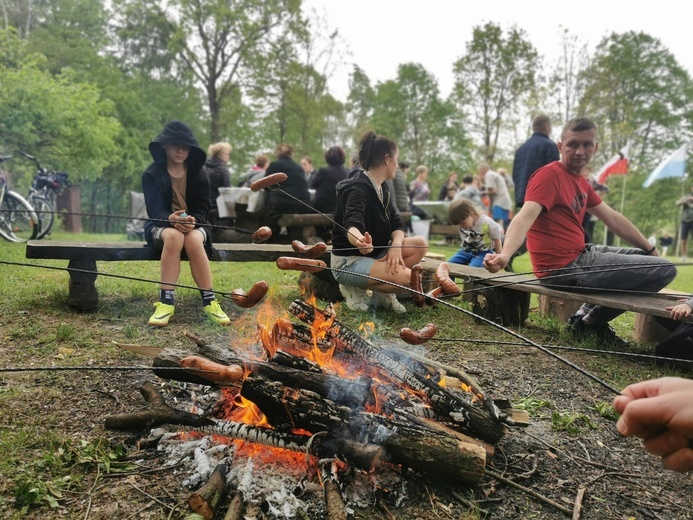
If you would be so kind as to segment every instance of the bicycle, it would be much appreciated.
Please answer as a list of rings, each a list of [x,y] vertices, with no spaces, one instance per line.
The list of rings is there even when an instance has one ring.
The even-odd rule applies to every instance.
[[[39,219],[39,230],[37,234],[36,239],[44,238],[51,230],[55,220],[56,208],[56,199],[57,195],[65,186],[69,185],[67,173],[43,168],[37,158],[22,151],[18,152],[28,159],[36,163],[37,167],[37,172],[32,183],[27,199],[36,212]]]
[[[8,189],[6,177],[0,174],[0,235],[6,240],[12,242],[24,242],[35,238],[39,230],[39,224],[37,215],[29,202],[17,193]],[[13,156],[0,156],[0,164],[11,159]]]

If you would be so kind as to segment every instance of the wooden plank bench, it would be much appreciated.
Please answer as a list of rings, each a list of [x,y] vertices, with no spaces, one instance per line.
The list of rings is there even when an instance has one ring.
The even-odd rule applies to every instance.
[[[522,325],[527,318],[531,293],[540,296],[540,313],[553,316],[562,320],[577,310],[582,303],[596,304],[636,313],[634,336],[637,341],[642,342],[658,341],[668,332],[654,321],[653,316],[668,317],[669,313],[665,308],[680,299],[680,295],[670,291],[664,291],[649,296],[613,293],[606,291],[572,292],[550,288],[540,283],[536,277],[530,275],[516,274],[506,272],[490,273],[484,269],[449,263],[451,276],[455,276],[457,284],[464,283],[465,290],[482,289],[467,294],[467,299],[472,302],[473,312],[503,325],[512,326]],[[424,263],[424,272],[433,273],[441,261],[428,258]]]
[[[141,243],[127,242],[66,242],[41,240],[26,242],[26,257],[32,259],[68,260],[68,268],[76,269],[81,271],[69,271],[69,305],[80,310],[92,310],[98,305],[98,293],[95,284],[98,274],[97,261],[139,261],[160,260],[160,252]],[[282,256],[299,256],[290,246],[265,244],[215,244],[211,261],[231,262],[268,261],[272,262]],[[330,256],[329,251],[322,258],[329,266]]]
[[[322,240],[316,234],[315,226],[323,226],[332,227],[334,216],[330,214],[306,213],[308,214],[286,214],[281,216],[277,221],[277,225],[287,228],[288,236],[288,242],[295,240],[299,240],[308,245],[312,245]],[[403,213],[399,213],[403,223],[409,222],[411,218],[411,212]]]

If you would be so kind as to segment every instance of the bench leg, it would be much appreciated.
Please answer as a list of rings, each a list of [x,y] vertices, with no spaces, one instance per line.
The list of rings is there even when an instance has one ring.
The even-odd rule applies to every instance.
[[[671,332],[657,323],[654,316],[639,313],[635,313],[635,318],[633,334],[634,339],[639,343],[659,343],[671,335]]]
[[[522,326],[528,317],[530,302],[530,293],[523,292],[504,288],[489,288],[487,285],[483,290],[472,293],[473,297],[472,304],[473,312],[481,316],[504,326]],[[484,287],[474,283],[475,288],[479,288]]]
[[[96,262],[92,260],[70,260],[68,268],[92,271],[89,273],[74,271],[69,271],[70,278],[69,285],[69,302],[70,306],[82,311],[92,310],[98,306],[98,293],[95,285],[95,281],[97,277],[97,271]]]
[[[567,322],[569,317],[576,313],[580,308],[583,302],[576,300],[566,300],[561,298],[545,295],[539,295],[539,310],[541,315],[548,317],[552,317],[562,322]]]

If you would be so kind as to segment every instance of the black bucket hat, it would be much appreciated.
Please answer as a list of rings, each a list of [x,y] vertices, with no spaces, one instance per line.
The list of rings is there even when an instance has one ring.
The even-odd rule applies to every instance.
[[[166,162],[166,156],[165,151],[161,145],[165,144],[186,145],[190,147],[190,152],[186,161],[189,169],[196,172],[201,170],[206,160],[206,154],[195,138],[190,127],[181,121],[174,120],[166,124],[163,130],[149,145],[150,152],[155,162]]]

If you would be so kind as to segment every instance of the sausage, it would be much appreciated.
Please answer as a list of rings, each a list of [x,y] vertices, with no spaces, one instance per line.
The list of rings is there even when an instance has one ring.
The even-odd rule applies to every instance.
[[[284,182],[289,177],[284,173],[279,172],[267,176],[257,180],[250,184],[250,188],[253,192],[257,192],[267,187]]]
[[[268,290],[268,283],[265,281],[257,281],[248,292],[247,294],[241,289],[235,289],[231,294],[236,305],[242,308],[250,308],[254,306],[264,298]]]
[[[419,264],[415,264],[411,269],[410,282],[410,286],[413,291],[412,296],[413,300],[417,307],[423,307],[425,303],[425,296],[423,295],[422,278],[423,267]]]
[[[198,356],[189,356],[179,360],[179,365],[185,368],[189,368],[188,372],[197,376],[219,384],[231,384],[236,383],[242,379],[243,375],[243,369],[237,365],[223,365]]]
[[[266,226],[264,226],[257,229],[252,235],[252,242],[256,244],[262,243],[268,240],[272,236],[272,232],[270,228]]]
[[[437,287],[427,293],[426,292],[425,303],[430,306],[434,306],[437,302],[433,299],[431,298],[436,298],[436,299],[440,298],[443,294],[441,287]]]
[[[449,276],[449,266],[446,262],[441,262],[435,271],[434,275],[437,282],[445,295],[457,295],[461,293],[461,289],[457,285]]]
[[[323,255],[327,250],[327,245],[323,242],[319,242],[311,246],[308,246],[297,240],[294,240],[291,245],[294,251],[298,253],[301,253],[303,257],[308,258],[317,258]]]
[[[276,266],[282,270],[294,270],[310,272],[318,272],[328,267],[325,262],[317,259],[284,257],[279,257],[276,261]]]
[[[414,331],[409,328],[404,328],[400,330],[400,338],[407,343],[413,345],[419,345],[425,343],[436,335],[438,331],[437,325],[433,323],[429,323],[421,329]]]

